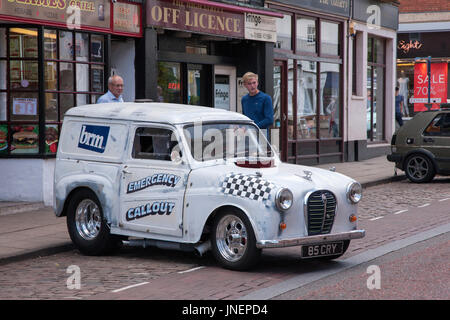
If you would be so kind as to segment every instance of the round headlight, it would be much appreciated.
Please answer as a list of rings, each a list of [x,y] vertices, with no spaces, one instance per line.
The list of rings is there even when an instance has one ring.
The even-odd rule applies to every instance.
[[[276,205],[279,210],[285,211],[289,209],[292,206],[293,202],[293,195],[291,191],[286,188],[282,188],[277,192],[276,197]]]
[[[362,187],[360,183],[356,182],[353,182],[348,186],[347,191],[347,196],[350,201],[355,204],[359,202],[361,200],[362,196]]]

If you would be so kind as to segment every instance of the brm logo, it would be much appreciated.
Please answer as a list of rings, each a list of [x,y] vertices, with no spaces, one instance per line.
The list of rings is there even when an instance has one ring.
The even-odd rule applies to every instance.
[[[94,152],[103,153],[105,150],[109,133],[110,127],[103,126],[87,125],[82,125],[79,140],[78,147],[89,150]]]

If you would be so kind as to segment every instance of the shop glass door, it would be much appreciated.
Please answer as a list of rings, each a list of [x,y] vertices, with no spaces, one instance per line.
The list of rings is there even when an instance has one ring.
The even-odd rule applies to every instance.
[[[288,121],[286,100],[287,94],[287,67],[285,61],[274,61],[274,68],[273,72],[274,82],[273,105],[274,113],[274,121],[273,128],[271,131],[271,142],[278,152],[282,161],[287,161],[287,141]]]
[[[236,68],[228,66],[214,66],[214,107],[230,111],[236,111]]]

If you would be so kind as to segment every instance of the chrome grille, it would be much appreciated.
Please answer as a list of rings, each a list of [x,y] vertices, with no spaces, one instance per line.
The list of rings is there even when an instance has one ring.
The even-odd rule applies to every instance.
[[[309,196],[306,207],[307,212],[306,216],[308,229],[308,235],[326,234],[331,232],[332,226],[334,221],[336,209],[336,198],[331,192],[324,190],[313,192],[310,196]]]

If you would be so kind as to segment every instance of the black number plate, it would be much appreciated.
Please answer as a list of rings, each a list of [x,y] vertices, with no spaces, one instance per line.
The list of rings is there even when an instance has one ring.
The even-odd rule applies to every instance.
[[[331,242],[322,244],[310,245],[306,245],[302,246],[302,250],[301,255],[304,258],[312,258],[326,256],[341,254],[343,253],[343,241],[339,241],[341,242]]]

